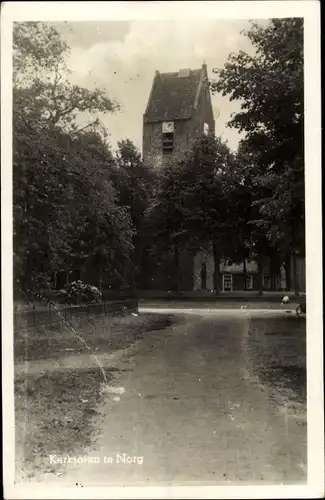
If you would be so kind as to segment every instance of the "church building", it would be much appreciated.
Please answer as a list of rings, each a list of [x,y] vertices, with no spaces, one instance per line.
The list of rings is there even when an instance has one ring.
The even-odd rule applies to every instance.
[[[206,64],[203,64],[201,69],[182,69],[177,72],[163,73],[156,71],[147,106],[143,118],[143,162],[154,168],[159,168],[168,163],[181,160],[184,153],[190,149],[193,142],[203,134],[215,134],[215,126]]]

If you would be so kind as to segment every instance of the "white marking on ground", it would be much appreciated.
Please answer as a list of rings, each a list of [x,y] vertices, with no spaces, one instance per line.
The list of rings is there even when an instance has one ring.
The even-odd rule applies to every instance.
[[[104,391],[109,393],[112,394],[123,394],[125,391],[124,387],[118,387],[106,386],[104,390]]]
[[[185,314],[189,315],[210,316],[219,316],[223,315],[234,316],[243,316],[243,312],[247,317],[257,315],[272,316],[279,315],[283,316],[287,313],[282,309],[247,309],[243,311],[240,309],[218,309],[198,308],[194,309],[182,308],[169,308],[139,307],[139,312],[142,313],[169,314]]]

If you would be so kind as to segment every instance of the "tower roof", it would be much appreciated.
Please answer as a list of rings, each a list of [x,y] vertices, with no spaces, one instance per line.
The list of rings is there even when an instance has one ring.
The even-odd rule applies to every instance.
[[[204,64],[201,69],[192,70],[186,69],[170,73],[160,73],[156,71],[144,118],[146,122],[170,121],[191,118],[195,105],[199,87],[204,77],[207,77],[206,68]]]

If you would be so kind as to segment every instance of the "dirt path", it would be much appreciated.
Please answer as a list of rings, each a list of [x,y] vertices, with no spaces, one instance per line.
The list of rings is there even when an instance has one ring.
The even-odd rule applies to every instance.
[[[138,342],[136,354],[130,361],[131,371],[119,374],[115,382],[117,394],[104,393],[100,407],[101,421],[100,429],[97,437],[82,456],[99,458],[99,463],[69,464],[61,465],[62,475],[58,481],[65,483],[80,483],[84,485],[211,484],[247,482],[261,484],[297,483],[306,479],[306,427],[301,425],[295,415],[280,410],[269,397],[267,392],[250,377],[243,347],[243,341],[248,334],[249,318],[227,315],[217,318],[192,317],[190,323],[152,334]],[[54,460],[63,455],[58,448]]]

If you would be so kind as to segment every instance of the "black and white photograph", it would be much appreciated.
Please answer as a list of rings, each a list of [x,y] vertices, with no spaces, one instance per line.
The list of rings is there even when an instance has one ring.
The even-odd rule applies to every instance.
[[[322,353],[322,307],[319,12],[319,2],[6,2],[2,14],[2,145],[3,257],[2,261],[4,382],[5,450],[11,449],[12,465],[7,464],[7,498],[90,498],[95,498],[99,489],[109,498],[257,498],[323,496],[324,456]]]

